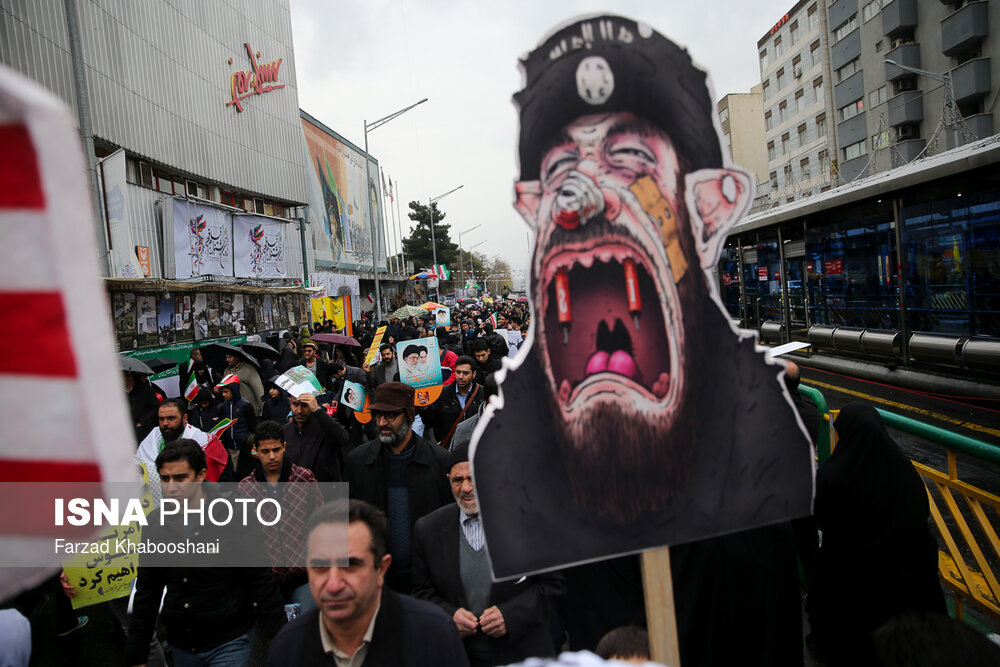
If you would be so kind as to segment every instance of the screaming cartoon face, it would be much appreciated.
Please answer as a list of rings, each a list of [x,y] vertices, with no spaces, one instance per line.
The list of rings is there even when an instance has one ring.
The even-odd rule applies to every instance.
[[[628,112],[584,117],[569,125],[544,156],[541,165],[541,200],[538,215],[538,240],[533,268],[542,362],[563,420],[572,425],[584,412],[612,403],[662,419],[671,413],[684,381],[680,363],[683,342],[674,278],[682,274],[670,259],[684,265],[683,256],[665,251],[664,241],[676,243],[678,160],[665,134]]]

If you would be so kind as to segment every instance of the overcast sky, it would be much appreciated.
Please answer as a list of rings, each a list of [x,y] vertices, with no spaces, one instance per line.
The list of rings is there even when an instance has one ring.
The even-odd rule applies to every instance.
[[[503,0],[496,2],[434,0],[291,0],[291,7],[299,101],[303,109],[358,146],[364,147],[363,125],[393,113],[425,97],[430,100],[369,134],[369,150],[398,188],[404,225],[408,202],[436,197],[461,184],[465,187],[437,203],[452,226],[452,237],[481,223],[482,227],[462,236],[464,248],[485,240],[476,250],[506,258],[514,269],[527,269],[529,253],[525,226],[512,206],[518,124],[511,97],[522,85],[517,59],[532,49],[552,28],[573,17],[607,11],[609,6],[587,0]],[[765,0],[749,3],[733,0],[708,0],[698,3],[673,0],[617,1],[613,12],[645,22],[690,51],[696,63],[707,70],[714,84],[715,101],[728,92],[746,92],[760,80],[755,44],[794,4],[793,0]]]

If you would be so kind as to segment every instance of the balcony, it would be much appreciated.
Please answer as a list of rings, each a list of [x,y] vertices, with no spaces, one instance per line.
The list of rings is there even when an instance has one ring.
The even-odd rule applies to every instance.
[[[845,147],[863,140],[867,138],[867,134],[866,116],[864,112],[859,114],[837,125],[837,147],[841,149]]]
[[[903,44],[891,50],[886,54],[885,59],[894,61],[900,65],[913,68],[920,68],[921,61],[919,44],[913,43],[908,44]],[[918,76],[915,73],[905,70],[900,67],[886,63],[885,66],[885,79],[890,82],[905,78],[910,78]]]
[[[960,131],[954,132],[946,129],[945,136],[947,140],[947,148],[950,149],[992,136],[993,132],[992,119],[992,114],[988,113],[983,113],[969,116],[964,119],[966,125],[975,138],[969,137]]]
[[[881,13],[883,30],[883,34],[890,37],[911,30],[917,26],[917,0],[894,0],[883,6]]]
[[[863,99],[865,95],[863,76],[863,71],[859,71],[834,86],[834,108],[839,109],[852,102],[859,99]]]
[[[845,37],[835,44],[830,47],[831,59],[831,66],[833,70],[838,69],[861,55],[861,50],[860,29],[855,29]]]
[[[990,93],[990,58],[974,58],[951,70],[951,76],[954,96],[957,103],[962,104],[974,101]]]
[[[925,139],[915,138],[917,139],[903,140],[898,142],[895,147],[901,158],[907,163],[913,160],[924,150],[926,143]]]
[[[839,168],[839,176],[843,181],[848,183],[854,180],[858,177],[868,164],[870,157],[868,154],[846,161],[840,163]]]
[[[852,15],[857,13],[858,9],[858,0],[836,0],[829,5],[828,14],[828,24],[832,30],[848,21]]]
[[[888,100],[888,123],[890,127],[921,122],[923,117],[922,91],[907,91],[898,94]]]
[[[988,16],[988,0],[979,0],[970,3],[941,20],[941,29],[942,53],[947,56],[955,57],[974,48],[987,36],[989,31]]]

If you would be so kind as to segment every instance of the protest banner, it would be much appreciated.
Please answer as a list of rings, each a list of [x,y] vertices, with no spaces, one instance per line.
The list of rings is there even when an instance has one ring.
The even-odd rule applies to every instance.
[[[378,328],[369,349],[364,362],[364,366],[371,366],[375,361],[376,357],[380,357],[379,353],[379,349],[386,330],[388,326],[384,325]]]
[[[274,383],[294,398],[303,394],[312,394],[317,395],[323,393],[324,389],[315,374],[305,367],[300,365],[290,369],[275,379]]]

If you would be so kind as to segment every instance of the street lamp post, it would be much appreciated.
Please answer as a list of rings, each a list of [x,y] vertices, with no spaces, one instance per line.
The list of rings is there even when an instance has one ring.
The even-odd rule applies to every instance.
[[[482,226],[481,223],[463,232],[459,232],[459,240],[460,262],[460,271],[459,275],[464,278],[464,263],[461,238],[464,233],[469,233]]]
[[[433,204],[447,196],[464,187],[464,183],[443,194],[433,198],[429,198],[428,203],[428,210],[430,221],[430,226],[432,246],[432,256],[433,266],[432,268],[435,273],[437,272],[436,252],[436,245],[434,229],[433,208]],[[435,296],[439,297],[439,288],[435,292]]]
[[[470,264],[473,280],[475,280],[474,259],[473,252],[475,248],[485,243],[489,240],[484,240],[475,244],[470,247]]]
[[[367,208],[371,231],[372,267],[375,286],[375,297],[377,320],[382,320],[382,307],[380,287],[377,269],[376,240],[377,235],[371,201],[371,194],[366,192]],[[428,97],[402,109],[370,123],[364,120],[364,134],[366,165],[366,185],[371,182],[370,167],[370,156],[368,152],[368,133],[378,128],[417,106],[428,101]]]

